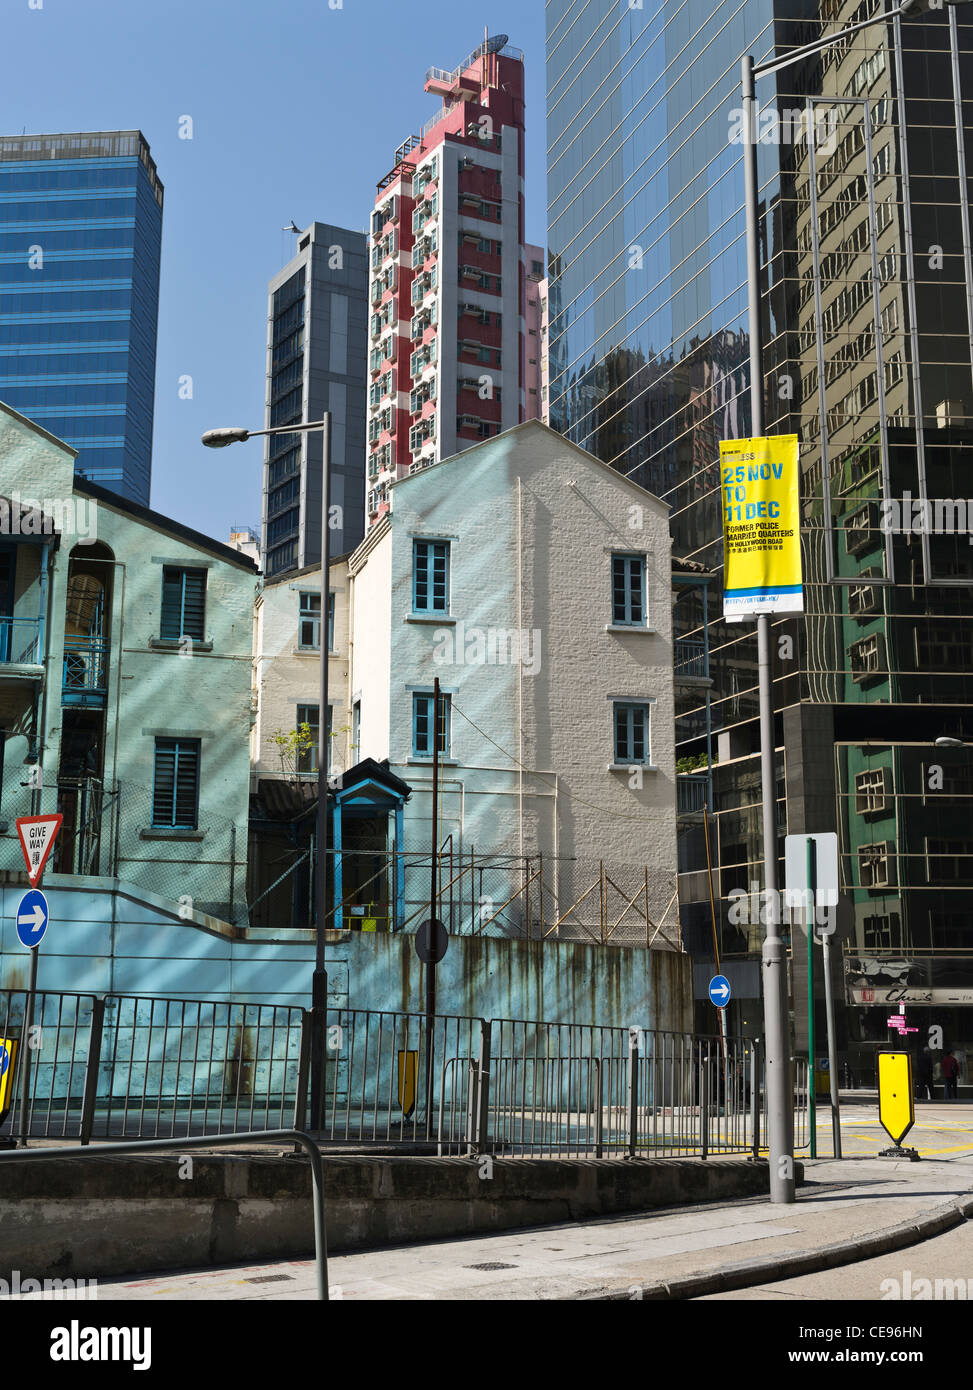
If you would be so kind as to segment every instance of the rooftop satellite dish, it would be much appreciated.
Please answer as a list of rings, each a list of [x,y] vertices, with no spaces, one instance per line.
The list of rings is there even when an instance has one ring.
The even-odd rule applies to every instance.
[[[504,34],[498,34],[488,40],[486,45],[485,52],[489,54],[497,53],[505,47],[509,41],[509,37]]]

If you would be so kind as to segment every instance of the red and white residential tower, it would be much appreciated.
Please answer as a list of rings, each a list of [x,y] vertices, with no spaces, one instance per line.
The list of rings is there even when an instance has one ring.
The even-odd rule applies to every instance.
[[[380,181],[371,221],[367,513],[372,524],[388,509],[388,483],[540,413],[539,396],[527,384],[526,278],[531,268],[524,242],[524,56],[499,36],[486,41],[452,71],[433,68],[426,73],[425,90],[443,98],[443,108],[397,149],[392,170]],[[534,336],[529,357],[539,357]]]

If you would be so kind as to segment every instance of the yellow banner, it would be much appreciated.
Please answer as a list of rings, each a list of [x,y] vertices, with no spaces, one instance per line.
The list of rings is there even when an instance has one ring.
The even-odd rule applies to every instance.
[[[791,435],[722,441],[719,446],[724,545],[724,617],[734,621],[765,613],[803,612],[802,574],[800,540],[798,437]]]

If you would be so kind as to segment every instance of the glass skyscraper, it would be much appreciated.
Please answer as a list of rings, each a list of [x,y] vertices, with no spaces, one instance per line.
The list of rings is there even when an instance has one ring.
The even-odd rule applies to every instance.
[[[0,137],[0,399],[78,450],[77,472],[135,502],[149,503],[163,189],[144,137],[137,131]]]
[[[760,233],[766,430],[800,437],[805,614],[773,621],[779,857],[784,833],[837,831],[841,865],[842,1055],[869,1082],[874,1049],[887,1043],[889,1005],[905,1004],[916,1026],[939,1024],[954,1048],[973,1042],[973,748],[936,746],[937,737],[973,740],[973,368],[973,290],[969,206],[973,158],[973,14],[962,8],[877,25],[758,84]],[[758,904],[729,897],[763,884],[755,627],[723,623],[719,441],[751,432],[739,81],[741,54],[762,60],[879,13],[881,0],[548,0],[550,407],[552,425],[670,503],[675,554],[685,559],[676,608],[677,746],[692,771],[679,778],[681,915],[686,942],[701,960],[713,952],[702,806],[707,802],[722,953],[752,958],[762,936]],[[806,1002],[794,997],[795,1036],[806,1038]]]

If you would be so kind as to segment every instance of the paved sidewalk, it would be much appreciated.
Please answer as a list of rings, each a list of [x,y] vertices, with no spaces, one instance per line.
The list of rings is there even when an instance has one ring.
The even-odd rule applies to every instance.
[[[875,1125],[874,1112],[842,1116],[847,1151],[863,1156],[805,1161],[806,1178],[794,1206],[775,1206],[763,1197],[669,1209],[642,1214],[336,1256],[328,1262],[333,1297],[354,1300],[495,1300],[638,1297],[652,1286],[746,1265],[745,1278],[756,1285],[796,1255],[817,1252],[840,1241],[860,1241],[903,1223],[920,1221],[960,1200],[973,1198],[973,1117],[968,1106],[928,1108],[908,1140],[928,1156],[920,1163],[873,1157],[887,1141]],[[315,1266],[309,1260],[103,1282],[99,1286],[100,1299],[313,1299]],[[830,1121],[823,1117],[819,1137],[821,1153],[828,1148]]]

